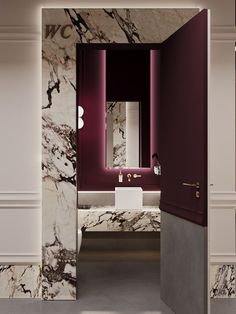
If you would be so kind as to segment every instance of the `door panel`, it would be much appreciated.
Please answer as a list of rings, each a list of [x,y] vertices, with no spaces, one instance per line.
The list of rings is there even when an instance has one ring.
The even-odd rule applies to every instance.
[[[203,10],[164,42],[161,49],[161,94],[160,123],[160,159],[162,167],[160,208],[164,211],[201,225],[207,225],[207,45],[207,31],[208,27],[207,22],[207,10]],[[184,182],[189,184],[193,184],[199,181],[199,189],[193,186],[183,185]],[[196,198],[196,191],[200,192],[200,198]]]

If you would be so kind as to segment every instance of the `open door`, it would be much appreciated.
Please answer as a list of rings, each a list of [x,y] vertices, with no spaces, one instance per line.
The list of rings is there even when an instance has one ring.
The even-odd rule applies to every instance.
[[[207,88],[208,48],[208,10],[203,10],[194,17],[163,43],[161,51],[161,97],[160,120],[160,162],[162,167],[160,208],[162,212],[161,257],[161,294],[164,301],[177,313],[206,313],[207,295],[207,255],[206,244],[207,208],[207,108],[207,99],[208,95]]]
[[[161,125],[160,156],[162,168],[161,189],[161,200],[160,205],[162,210],[201,225],[207,225],[207,45],[207,10],[203,10],[163,43],[161,54],[161,111],[160,115]]]

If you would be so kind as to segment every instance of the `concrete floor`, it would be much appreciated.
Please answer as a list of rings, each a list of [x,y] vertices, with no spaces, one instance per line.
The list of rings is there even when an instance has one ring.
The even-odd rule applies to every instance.
[[[236,300],[235,298],[231,299],[225,299],[221,298],[219,299],[215,299],[211,300],[211,314],[223,314],[221,313],[230,314],[235,314],[236,312]]]
[[[116,262],[112,261],[106,262],[84,262],[80,261],[79,280],[79,300],[75,301],[61,301],[45,302],[38,300],[16,299],[11,300],[5,299],[0,299],[0,313],[3,314],[98,314],[174,314],[160,299],[160,281],[159,262]]]

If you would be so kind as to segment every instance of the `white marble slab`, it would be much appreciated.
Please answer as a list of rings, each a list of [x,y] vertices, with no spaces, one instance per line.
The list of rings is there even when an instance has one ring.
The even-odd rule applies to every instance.
[[[54,38],[49,37],[45,38],[46,24],[57,24],[64,25],[70,23],[70,20],[63,9],[42,9],[42,16],[43,39],[42,46],[42,196],[43,200],[42,205],[42,214],[43,218],[42,227],[42,240],[43,244],[42,255],[42,295],[43,299],[51,300],[56,299],[76,299],[76,201],[77,197],[76,180],[76,104],[75,81],[76,66],[75,55],[75,43],[77,39],[73,36],[67,39],[63,39],[59,32]],[[72,33],[77,34],[73,28]]]
[[[210,297],[213,298],[235,298],[235,265],[211,265],[210,268]]]
[[[118,210],[113,206],[109,207],[93,207],[87,210],[82,209],[78,209],[78,228],[83,231],[90,232],[95,231],[132,232],[160,232],[160,212],[159,208],[155,207],[144,206],[142,210]]]
[[[41,269],[40,265],[30,265],[26,266],[20,265],[15,266],[9,265],[2,265],[0,268],[0,298],[41,298]]]

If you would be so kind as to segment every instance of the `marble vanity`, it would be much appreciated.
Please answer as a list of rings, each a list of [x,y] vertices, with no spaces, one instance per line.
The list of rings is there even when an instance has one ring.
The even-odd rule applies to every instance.
[[[91,193],[89,199],[93,199],[92,204],[91,203],[86,206],[78,205],[78,229],[88,232],[102,232],[106,231],[117,232],[160,232],[160,210],[158,206],[158,202],[159,194],[154,194],[145,195],[145,201],[142,209],[116,209],[115,206],[111,205],[114,194],[110,193],[103,196],[99,193],[97,194],[97,203],[94,196]],[[80,194],[82,200],[87,199],[86,194],[82,195]],[[103,199],[104,204],[102,204],[101,199]],[[96,203],[95,207],[94,203]]]
[[[100,231],[135,232],[160,232],[160,208],[153,206],[143,206],[143,210],[118,210],[113,206],[108,207],[104,206],[96,207],[95,206],[88,209],[78,209],[78,228],[84,231],[90,231],[92,232],[97,231],[102,232]]]
[[[117,209],[115,206],[115,195],[114,191],[107,191],[105,192],[78,192],[78,229],[83,231],[90,232],[98,231],[99,232],[109,231],[116,232],[160,232],[161,213],[159,208],[160,192],[143,192],[143,204],[142,209]]]

